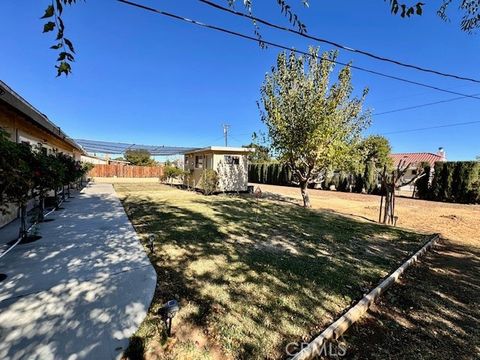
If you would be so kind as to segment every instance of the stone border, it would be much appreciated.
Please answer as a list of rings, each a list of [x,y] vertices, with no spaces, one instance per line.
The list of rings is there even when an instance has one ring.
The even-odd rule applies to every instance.
[[[337,339],[353,324],[358,321],[379,296],[385,292],[403,273],[407,269],[417,261],[428,250],[438,242],[440,238],[440,234],[434,234],[426,244],[375,288],[366,295],[355,305],[347,311],[344,315],[340,317],[304,348],[293,357],[292,360],[305,360],[312,359],[321,354],[323,345],[333,339]]]

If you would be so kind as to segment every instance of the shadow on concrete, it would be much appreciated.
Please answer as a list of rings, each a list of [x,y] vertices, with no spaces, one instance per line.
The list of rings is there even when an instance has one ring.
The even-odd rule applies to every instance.
[[[39,233],[44,237],[37,242],[15,247],[0,263],[0,273],[8,274],[8,278],[0,284],[0,359],[33,358],[67,358],[74,355],[78,359],[106,359],[117,357],[128,346],[128,340],[142,320],[147,310],[155,287],[156,275],[136,236],[135,232],[111,188],[92,185],[65,206],[65,210],[54,215],[57,221],[39,224]]]

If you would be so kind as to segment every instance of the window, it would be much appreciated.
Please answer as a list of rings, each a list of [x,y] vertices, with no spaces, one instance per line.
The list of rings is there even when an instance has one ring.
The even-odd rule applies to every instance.
[[[203,156],[201,156],[197,155],[196,157],[195,155],[195,168],[203,168],[203,160],[204,162]]]
[[[224,158],[225,163],[228,164],[235,165],[239,165],[240,163],[240,158],[239,156],[235,156],[225,155]]]

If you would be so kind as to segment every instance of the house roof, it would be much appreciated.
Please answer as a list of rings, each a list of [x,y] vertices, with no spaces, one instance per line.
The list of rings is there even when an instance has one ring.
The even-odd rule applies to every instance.
[[[64,141],[83,153],[85,152],[79,144],[78,144],[65,133],[58,126],[48,119],[46,115],[43,114],[12,89],[0,79],[0,99],[12,107],[26,116],[29,121],[45,130],[52,135]]]
[[[407,164],[418,164],[424,162],[428,163],[432,166],[439,161],[446,161],[445,157],[437,154],[429,153],[403,153],[391,154],[390,156],[393,160],[395,168],[403,161]]]
[[[255,148],[236,147],[214,146],[209,146],[211,147],[207,147],[198,149],[193,149],[190,151],[185,152],[185,154],[193,153],[210,152],[234,153],[250,153],[255,152]]]

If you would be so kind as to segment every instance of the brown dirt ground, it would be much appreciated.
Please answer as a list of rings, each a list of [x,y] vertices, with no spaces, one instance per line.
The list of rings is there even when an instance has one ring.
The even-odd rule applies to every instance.
[[[398,226],[426,233],[441,233],[443,242],[432,251],[415,266],[409,269],[396,286],[392,287],[369,311],[364,318],[350,328],[340,341],[348,350],[344,359],[480,359],[480,206],[432,202],[398,197],[396,204],[396,212],[399,217]],[[380,197],[376,196],[316,190],[309,190],[313,208],[346,214],[369,221],[378,221]],[[259,185],[265,196],[277,197],[285,201],[300,203],[300,194],[297,188],[266,185]]]

